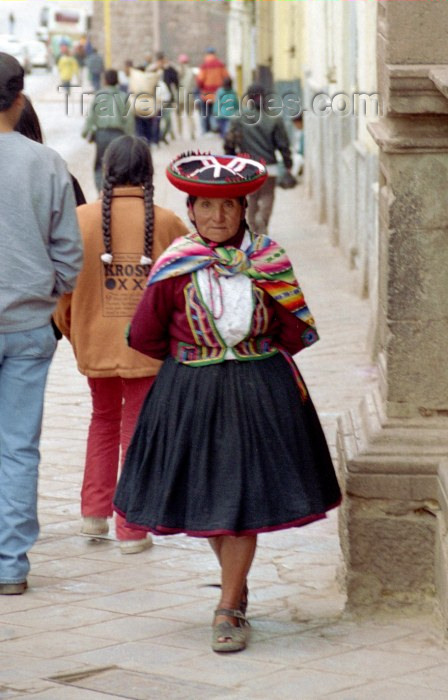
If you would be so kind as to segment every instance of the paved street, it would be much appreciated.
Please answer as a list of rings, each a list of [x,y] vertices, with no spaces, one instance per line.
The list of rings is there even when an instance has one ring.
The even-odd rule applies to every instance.
[[[429,616],[352,619],[344,613],[344,595],[338,583],[341,564],[335,511],[325,520],[304,528],[260,536],[257,557],[250,577],[249,618],[253,629],[250,647],[240,655],[217,656],[210,649],[212,612],[219,595],[211,585],[219,580],[216,562],[206,542],[181,536],[157,538],[153,548],[139,555],[122,556],[114,538],[96,542],[80,537],[79,497],[90,405],[85,378],[78,374],[69,345],[62,340],[52,366],[46,398],[39,497],[41,536],[31,554],[30,590],[23,596],[0,598],[0,699],[73,700],[101,700],[123,698],[138,700],[239,700],[318,700],[446,700],[448,696],[448,657],[440,631]],[[331,246],[325,226],[316,224],[312,208],[302,186],[290,191],[277,190],[271,234],[288,249],[322,337],[321,341],[297,358],[326,430],[333,454],[337,416],[354,406],[375,385],[376,375],[365,349],[370,305],[356,296],[354,279],[337,249]],[[79,114],[67,118],[50,76],[34,74],[27,87],[41,116],[48,144],[60,150],[90,200],[95,196],[92,174],[93,148],[79,137],[82,120]],[[154,150],[156,202],[185,215],[184,196],[168,184],[162,173],[170,157],[193,146],[214,150],[220,146],[215,137],[194,143],[177,141]]]

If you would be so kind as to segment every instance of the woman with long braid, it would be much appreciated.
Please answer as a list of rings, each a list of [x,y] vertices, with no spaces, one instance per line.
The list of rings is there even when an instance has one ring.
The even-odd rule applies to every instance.
[[[149,147],[141,138],[122,136],[112,142],[106,152],[104,162],[104,182],[102,200],[78,208],[78,217],[84,245],[84,265],[74,292],[62,298],[54,316],[56,324],[71,343],[81,373],[87,376],[92,400],[92,414],[88,437],[84,477],[81,494],[82,534],[93,538],[107,535],[109,527],[107,519],[112,516],[112,500],[116,485],[120,454],[123,461],[142,402],[153,382],[161,363],[129,348],[126,343],[125,332],[143,292],[152,264],[176,237],[187,234],[187,228],[174,213],[153,204],[153,167]],[[143,531],[128,525],[117,515],[116,531],[122,553],[138,553],[151,546],[151,538]]]

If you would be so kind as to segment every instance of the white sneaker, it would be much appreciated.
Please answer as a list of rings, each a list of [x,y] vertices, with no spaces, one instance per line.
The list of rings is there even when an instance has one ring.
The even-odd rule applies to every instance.
[[[83,521],[81,529],[80,534],[85,536],[94,538],[97,537],[106,536],[109,531],[109,526],[107,518],[88,517],[83,517]]]
[[[121,554],[135,554],[140,553],[152,547],[153,543],[152,538],[149,536],[144,539],[130,540],[124,540],[119,542]]]

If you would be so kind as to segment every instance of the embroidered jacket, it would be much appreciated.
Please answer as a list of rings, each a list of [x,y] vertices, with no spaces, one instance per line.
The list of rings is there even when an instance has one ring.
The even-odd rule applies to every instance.
[[[230,346],[233,355],[229,355],[229,347],[218,328],[219,324],[210,307],[205,301],[199,278],[201,271],[165,278],[149,284],[133,318],[129,336],[129,343],[134,349],[158,359],[164,359],[169,353],[182,363],[198,366],[220,362],[230,358],[242,361],[267,358],[282,349],[293,355],[318,340],[317,331],[308,322],[292,313],[253,280],[251,281],[252,299],[251,317],[248,321],[246,333]]]

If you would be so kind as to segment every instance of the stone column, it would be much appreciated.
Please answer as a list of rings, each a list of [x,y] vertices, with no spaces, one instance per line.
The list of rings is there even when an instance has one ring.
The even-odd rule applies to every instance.
[[[448,23],[448,4],[443,0],[409,3],[379,1],[377,60],[382,116],[369,129],[380,149],[379,202],[380,259],[379,264],[380,284],[378,310],[380,387],[376,395],[367,397],[358,410],[341,419],[337,436],[345,498],[340,517],[341,542],[345,560],[348,607],[357,610],[388,606],[433,607],[436,601],[447,618],[448,542],[446,534],[448,521],[448,206],[448,57],[445,34]]]

